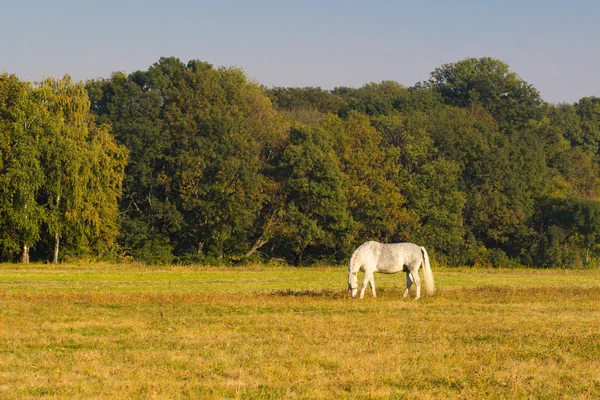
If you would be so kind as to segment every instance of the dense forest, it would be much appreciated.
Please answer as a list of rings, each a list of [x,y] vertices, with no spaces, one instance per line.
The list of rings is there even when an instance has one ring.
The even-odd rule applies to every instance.
[[[547,104],[536,90],[501,61],[490,58],[470,59],[443,65],[431,72],[429,80],[407,87],[390,80],[357,88],[266,88],[248,79],[239,68],[217,68],[195,59],[186,64],[175,58],[162,58],[147,70],[79,83],[67,77],[31,83],[5,73],[0,76],[0,261],[55,261],[80,258],[155,263],[198,263],[283,262],[296,265],[346,262],[355,247],[368,239],[386,242],[412,241],[427,247],[434,262],[442,265],[512,266],[593,268],[600,262],[600,98],[583,98],[574,104]]]

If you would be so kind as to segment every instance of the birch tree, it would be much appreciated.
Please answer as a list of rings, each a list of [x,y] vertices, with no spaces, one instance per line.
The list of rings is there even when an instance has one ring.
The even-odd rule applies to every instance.
[[[90,102],[83,85],[74,83],[68,75],[61,79],[50,78],[43,81],[36,90],[36,94],[44,108],[43,139],[41,143],[41,157],[46,178],[40,203],[44,203],[46,210],[46,224],[50,234],[54,240],[53,262],[58,264],[61,239],[65,234],[74,254],[103,252],[112,245],[117,234],[117,209],[126,157],[126,150],[122,147],[116,146],[106,126],[96,127],[90,112]]]
[[[39,106],[33,99],[31,85],[21,82],[15,75],[1,74],[0,79],[0,134],[2,138],[0,148],[0,219],[4,228],[0,234],[1,245],[6,258],[20,250],[22,262],[28,263],[30,248],[39,240],[41,223],[44,217],[44,209],[36,201],[37,195],[45,180],[40,160],[39,144],[41,135],[40,121],[42,112]]]

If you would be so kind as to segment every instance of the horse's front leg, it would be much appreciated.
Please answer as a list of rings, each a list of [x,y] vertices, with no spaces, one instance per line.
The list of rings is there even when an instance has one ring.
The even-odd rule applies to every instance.
[[[369,271],[365,271],[365,272],[363,280],[361,287],[360,298],[364,298],[365,291],[367,286],[367,284],[371,283],[372,287],[373,292],[374,294],[374,283],[372,283],[371,282],[373,278],[373,273]]]
[[[411,273],[407,269],[406,274],[406,286],[405,290],[403,294],[403,298],[406,298],[412,285]]]
[[[375,287],[374,278],[374,274],[372,273],[371,272],[369,281],[371,288],[373,297],[377,297]]]

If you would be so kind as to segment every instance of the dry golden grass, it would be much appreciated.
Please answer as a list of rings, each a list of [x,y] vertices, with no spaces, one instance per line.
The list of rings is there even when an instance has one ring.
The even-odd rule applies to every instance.
[[[0,398],[404,398],[427,399],[452,398],[600,398],[600,271],[435,270],[438,295],[417,301],[401,298],[402,276],[377,276],[379,299],[350,300],[346,295],[343,268],[298,269],[292,268],[170,268],[157,270],[132,266],[64,266],[58,269],[35,266],[24,268],[0,264]]]

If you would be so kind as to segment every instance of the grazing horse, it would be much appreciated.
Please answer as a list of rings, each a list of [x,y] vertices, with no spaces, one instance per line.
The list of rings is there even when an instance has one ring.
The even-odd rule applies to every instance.
[[[406,272],[406,288],[402,297],[406,297],[413,282],[416,286],[416,299],[420,299],[420,280],[418,272],[420,266],[423,265],[426,291],[428,295],[433,295],[435,291],[433,276],[426,249],[413,243],[403,243],[383,244],[372,240],[363,244],[352,254],[348,269],[348,289],[352,298],[356,297],[358,289],[358,271],[365,271],[360,293],[360,299],[364,297],[367,283],[371,284],[372,296],[376,297],[375,285],[373,276],[374,272],[392,274],[402,271]]]

